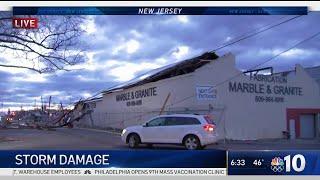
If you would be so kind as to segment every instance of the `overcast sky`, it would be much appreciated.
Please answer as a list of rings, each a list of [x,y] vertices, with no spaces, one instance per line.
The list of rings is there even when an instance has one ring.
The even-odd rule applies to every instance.
[[[88,43],[87,54],[89,60],[83,64],[77,65],[72,72],[58,72],[54,74],[39,74],[26,70],[17,70],[5,68],[0,68],[0,103],[3,103],[6,112],[8,106],[12,109],[33,105],[36,98],[39,105],[41,95],[46,99],[51,95],[54,103],[62,102],[66,104],[92,95],[99,91],[104,90],[119,83],[127,81],[144,72],[199,55],[207,51],[214,49],[222,44],[232,41],[238,36],[259,28],[288,19],[293,16],[181,16],[155,16],[91,16],[86,26],[87,32],[83,38]],[[301,17],[216,52],[220,55],[230,52],[235,54],[237,67],[244,70],[262,62],[302,40],[320,31],[320,13],[312,13],[307,16]],[[317,37],[280,56],[264,66],[273,66],[277,72],[292,69],[298,63],[306,67],[310,67],[320,65],[320,37]],[[7,54],[1,54],[0,59],[5,60]]]

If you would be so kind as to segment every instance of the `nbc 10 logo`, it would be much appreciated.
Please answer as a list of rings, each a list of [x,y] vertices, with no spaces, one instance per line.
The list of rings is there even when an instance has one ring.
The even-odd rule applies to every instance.
[[[297,173],[301,172],[305,169],[306,163],[305,157],[304,156],[300,154],[297,154],[293,156],[289,155],[285,156],[283,159],[280,157],[274,157],[271,161],[271,165],[270,167],[273,172],[278,173],[286,172],[288,173],[293,172],[297,172]]]

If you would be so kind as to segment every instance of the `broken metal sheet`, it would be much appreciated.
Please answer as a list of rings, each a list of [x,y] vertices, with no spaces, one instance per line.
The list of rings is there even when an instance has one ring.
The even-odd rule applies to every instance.
[[[207,52],[203,54],[194,58],[189,59],[175,63],[159,68],[149,71],[127,82],[108,89],[108,90],[104,91],[105,94],[123,90],[124,89],[151,82],[153,82],[164,79],[169,78],[180,75],[190,73],[194,71],[198,68],[208,63],[213,60],[217,59],[218,57],[215,53],[211,52]]]

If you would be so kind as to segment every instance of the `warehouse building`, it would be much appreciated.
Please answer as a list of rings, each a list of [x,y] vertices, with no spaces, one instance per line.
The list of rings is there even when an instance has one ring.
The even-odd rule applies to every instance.
[[[289,137],[293,138],[320,138],[320,90],[318,77],[320,68],[304,69],[301,65],[296,65],[294,70],[280,73],[274,73],[271,67],[243,72],[236,68],[234,55],[230,53],[220,57],[213,53],[205,53],[205,54],[151,71],[123,84],[104,91],[102,99],[97,99],[91,115],[91,121],[81,121],[82,125],[101,128],[111,127],[121,129],[132,125],[141,124],[153,117],[160,114],[186,113],[211,114],[217,126],[220,139],[248,140]]]

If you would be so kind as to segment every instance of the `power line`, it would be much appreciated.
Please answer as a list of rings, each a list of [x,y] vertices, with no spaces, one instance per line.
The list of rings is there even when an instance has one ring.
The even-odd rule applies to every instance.
[[[254,33],[250,34],[247,36],[241,38],[235,41],[228,43],[217,48],[209,52],[214,52],[224,48],[228,46],[232,45],[241,41],[249,38],[259,34],[275,27],[283,24],[293,20],[302,16],[304,15],[299,15],[294,17],[293,17],[281,22],[271,26],[267,28],[263,28],[260,30]]]
[[[280,22],[271,26],[270,26],[272,23],[266,25],[261,28],[250,31],[239,36],[234,39],[241,38],[237,40],[223,45],[209,52],[214,52],[224,48],[228,46],[232,45],[241,41],[249,38],[266,31],[275,27],[293,20],[302,16],[303,15],[300,15],[296,16]],[[102,91],[98,91],[92,96],[84,99],[83,101],[85,101],[89,99],[91,99],[99,95],[105,91],[103,89]],[[119,83],[121,84],[118,84],[107,89],[111,89],[124,83]],[[251,32],[253,32],[255,33],[250,34],[246,36],[245,35]],[[285,17],[283,17],[279,19],[283,19]],[[143,74],[147,74],[149,72],[147,72]],[[256,32],[254,32],[255,30]],[[136,77],[135,79],[137,79]],[[268,27],[269,26],[271,27]],[[256,31],[257,30],[259,31]]]
[[[253,36],[257,34],[261,33],[274,27],[290,21],[299,17],[303,15],[299,15],[281,22],[274,25],[268,28],[266,28],[274,23],[270,23],[262,27],[251,30],[244,33],[234,38],[239,40],[230,43],[224,44],[216,49],[211,51],[211,52],[216,51],[228,46],[236,43],[243,40]],[[104,90],[100,91],[98,91],[92,96],[84,99],[83,101],[85,101],[89,99],[93,98],[104,92]],[[130,81],[135,80],[144,75],[149,73],[151,71],[148,71]],[[111,89],[118,86],[123,84],[124,83],[121,83],[117,84],[108,88],[109,89]],[[281,20],[288,16],[285,16],[278,19]],[[253,34],[249,34],[252,32]],[[244,36],[248,34],[248,36]],[[237,39],[240,38],[242,39]],[[255,32],[256,31],[258,32]]]
[[[274,59],[287,52],[304,43],[307,41],[308,41],[314,38],[320,34],[320,31],[307,38],[301,41],[287,49],[281,52],[266,60],[260,63],[255,65],[248,69],[248,70],[252,70],[268,62],[269,62]],[[241,75],[242,74],[244,73],[242,72],[240,73],[239,73],[233,77],[230,78],[216,85],[217,86],[218,86],[232,79],[236,78],[236,77]]]
[[[275,27],[293,20],[302,16],[303,15],[300,15],[296,16],[280,22],[271,26],[270,25],[274,23],[271,23],[262,27],[263,28],[256,29],[245,33],[233,39],[241,38],[237,40],[226,44],[224,44],[217,48],[211,51],[212,52],[217,51],[226,47],[232,45],[241,41],[249,38],[259,34]],[[307,39],[304,40],[292,47],[280,53],[264,62],[253,67],[251,69],[259,66],[263,64],[268,62],[284,53],[301,44],[313,38],[318,35],[319,35],[320,32],[316,34]],[[97,91],[93,96],[86,98],[83,101],[93,98],[97,96],[103,92],[104,91]],[[112,88],[122,84],[123,83],[116,85],[109,88],[109,89],[113,89]],[[192,97],[194,96],[192,96],[190,97],[184,98],[181,102]],[[279,19],[283,19],[285,17],[283,17]],[[229,81],[229,79],[225,80],[228,81]],[[249,34],[246,36],[244,35]],[[224,82],[220,83],[223,84]],[[216,85],[217,86],[220,84]],[[240,74],[242,74],[241,72]],[[66,102],[65,104],[67,104]],[[268,27],[269,26],[271,27]],[[254,32],[255,31],[257,32]],[[254,33],[251,33],[252,32]]]
[[[253,33],[258,30],[258,31],[265,30],[263,29],[267,30],[269,29],[264,29],[271,25],[274,23],[270,23],[266,25],[265,26],[248,31],[234,38],[234,39],[243,38],[241,37],[245,38],[247,37],[243,37],[249,33]],[[288,19],[285,21],[279,23],[275,25],[272,25],[274,26],[279,25],[292,20],[296,18],[302,16],[300,15],[298,16],[296,16],[292,18]],[[104,91],[99,91],[97,92],[92,96],[88,98],[84,99],[84,101],[97,96],[103,92]],[[137,77],[134,78],[129,81],[131,81],[135,80],[144,75],[148,74],[151,71],[146,71],[148,72],[143,73]],[[125,83],[120,83],[118,84],[117,84],[108,88],[110,90],[114,88],[123,84]],[[288,16],[284,16],[279,19],[280,20],[281,20],[287,17]],[[224,44],[221,46],[226,46],[231,43],[227,43],[229,44]],[[272,27],[272,26],[270,27],[271,29]],[[215,51],[214,49],[213,51]]]
[[[255,65],[248,69],[249,70],[255,69],[256,68],[268,62],[269,62],[274,59],[287,52],[304,43],[314,38],[320,34],[320,31],[301,41],[287,49],[279,53],[268,59],[267,60]],[[237,74],[217,84],[213,87],[217,87],[237,77],[243,74],[243,72],[241,72]],[[170,104],[170,106],[180,103],[195,96],[195,94],[192,95],[187,97],[177,102]]]
[[[249,31],[249,34],[250,32],[255,32],[250,34],[249,35],[245,36],[248,32],[236,37],[237,38],[241,38],[237,40],[223,45],[209,52],[214,52],[224,48],[228,46],[232,45],[241,41],[249,38],[259,34],[275,27],[293,20],[302,16],[303,15],[297,15],[299,16],[295,16],[284,21],[282,21],[278,23],[271,26],[270,26],[271,24],[266,25],[261,28],[258,29],[258,31],[255,30]],[[97,96],[103,92],[104,91],[98,91],[96,94],[91,97],[84,99],[84,101]],[[190,97],[185,98],[181,101],[178,102],[181,102],[192,97],[194,96],[192,96]],[[112,88],[122,84],[124,83],[119,84],[114,86],[108,89],[112,89]],[[279,19],[283,19],[285,17],[283,17]],[[147,74],[148,72],[144,73]],[[136,77],[135,79],[137,79]],[[269,26],[271,27],[268,27]]]
[[[247,31],[240,35],[231,39],[235,40],[241,38],[247,35],[255,32],[258,31],[262,30],[268,27],[273,24],[275,23],[273,22],[271,23],[269,23],[265,25],[262,27],[257,28]],[[279,21],[289,16],[285,16],[281,17],[280,19],[278,19]],[[227,45],[228,43],[227,41],[226,43],[222,43],[221,47],[222,46]]]
[[[283,51],[267,60],[259,64],[252,68],[251,69],[261,66],[261,65],[266,63],[274,59],[282,54],[283,54],[300,45],[301,44],[314,38],[320,34],[320,31],[311,36],[303,40],[291,47]]]

